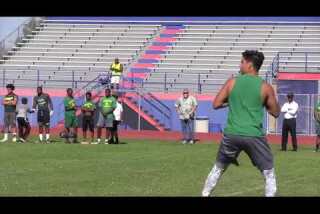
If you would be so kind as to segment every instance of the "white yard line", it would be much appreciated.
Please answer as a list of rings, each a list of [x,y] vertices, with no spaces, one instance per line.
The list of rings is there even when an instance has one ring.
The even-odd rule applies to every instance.
[[[264,194],[264,189],[265,187],[260,185],[252,188],[249,188],[244,191],[240,191],[229,193],[231,194],[227,194],[224,196],[235,196],[244,195],[244,193],[245,193],[257,190],[262,190],[262,194]],[[282,186],[284,184],[294,183],[298,181],[305,179],[303,178],[300,178],[296,179],[290,180],[283,182],[281,182]],[[277,190],[278,188],[277,192],[279,189],[279,184],[277,181]],[[214,196],[214,191],[213,194]],[[279,196],[278,194],[277,196]]]

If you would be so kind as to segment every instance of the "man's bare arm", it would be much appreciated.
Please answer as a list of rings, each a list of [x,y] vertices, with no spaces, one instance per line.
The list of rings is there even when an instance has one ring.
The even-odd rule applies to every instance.
[[[17,105],[18,100],[17,96],[14,96],[14,98],[11,104],[12,105]]]
[[[234,83],[234,78],[229,78],[231,79],[227,80],[223,87],[220,90],[216,96],[213,102],[213,108],[216,109],[223,108],[228,106],[227,102],[228,100],[229,94]]]
[[[270,114],[276,118],[279,117],[280,111],[280,107],[277,101],[274,90],[273,89],[268,83],[263,83],[263,91],[262,91],[264,99],[264,105],[265,105],[267,110]]]

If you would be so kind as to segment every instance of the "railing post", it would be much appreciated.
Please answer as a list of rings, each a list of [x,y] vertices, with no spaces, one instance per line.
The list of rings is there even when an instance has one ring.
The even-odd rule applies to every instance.
[[[40,76],[40,72],[38,68],[37,73],[37,86],[39,87]]]
[[[74,71],[72,71],[72,88],[75,88],[74,81],[75,81],[74,76]]]
[[[305,72],[307,72],[307,63],[308,57],[308,53],[306,51],[305,56]]]
[[[134,85],[133,73],[131,71],[131,88],[133,91]]]
[[[200,74],[198,74],[198,93],[201,93],[201,89],[200,80]]]
[[[165,71],[164,80],[164,92],[167,92],[167,85],[166,87],[167,79],[167,74]]]
[[[277,61],[276,74],[278,73],[280,60],[279,55],[279,51],[277,54]]]
[[[3,87],[5,87],[5,73],[6,73],[4,69],[3,71]]]
[[[141,124],[141,95],[138,93],[140,92],[137,93],[138,97],[138,131],[141,131],[141,126],[140,128]]]

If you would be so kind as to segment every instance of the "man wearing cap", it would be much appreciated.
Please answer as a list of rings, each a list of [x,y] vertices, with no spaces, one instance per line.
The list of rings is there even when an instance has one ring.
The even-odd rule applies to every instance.
[[[179,114],[179,118],[181,122],[182,131],[183,135],[183,144],[189,143],[192,144],[194,143],[194,133],[193,135],[194,127],[194,120],[195,112],[197,108],[197,101],[194,96],[189,96],[189,92],[188,89],[184,89],[183,92],[183,96],[182,96],[176,101],[175,105],[177,113]]]
[[[283,106],[282,105],[281,112],[285,113],[284,116],[283,124],[282,129],[282,146],[281,150],[286,152],[287,148],[288,136],[288,132],[292,133],[291,134],[293,151],[297,151],[297,147],[296,128],[296,124],[297,112],[299,108],[298,104],[293,100],[294,96],[295,95],[291,92],[287,94],[288,103],[287,101]]]

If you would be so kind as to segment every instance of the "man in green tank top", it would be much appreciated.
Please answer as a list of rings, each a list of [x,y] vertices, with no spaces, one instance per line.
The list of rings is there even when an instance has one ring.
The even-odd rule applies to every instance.
[[[317,133],[316,141],[316,145],[315,152],[318,152],[320,143],[320,101],[319,101],[314,108],[314,113],[315,123],[316,135]]]
[[[254,166],[258,168],[265,178],[265,197],[275,196],[276,192],[276,181],[273,162],[273,156],[270,148],[267,142],[263,128],[264,106],[270,114],[275,117],[279,116],[280,109],[272,86],[262,80],[258,75],[258,71],[263,63],[264,57],[263,53],[256,51],[250,51],[248,50],[242,53],[242,57],[240,65],[240,75],[234,78],[230,78],[224,85],[215,98],[213,103],[214,109],[229,107],[228,117],[222,141],[220,145],[215,164],[212,169],[207,178],[202,192],[202,196],[209,196],[223,173],[231,163],[238,165],[237,158],[242,150],[249,156]]]

